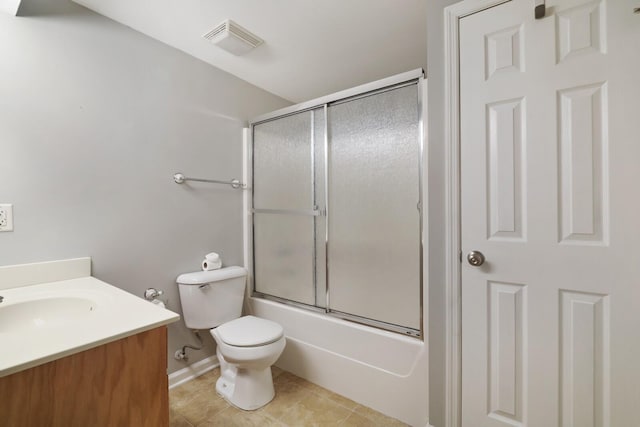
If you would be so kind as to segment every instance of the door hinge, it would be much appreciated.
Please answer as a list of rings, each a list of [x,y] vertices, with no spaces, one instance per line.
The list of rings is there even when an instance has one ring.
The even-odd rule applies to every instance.
[[[535,19],[541,19],[545,17],[546,13],[546,9],[545,0],[534,0],[534,13]]]

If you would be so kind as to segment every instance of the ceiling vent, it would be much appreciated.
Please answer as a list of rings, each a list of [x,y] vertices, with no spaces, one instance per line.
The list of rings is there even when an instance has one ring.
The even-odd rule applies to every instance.
[[[223,22],[207,33],[202,36],[219,47],[235,55],[242,55],[264,43],[262,39],[253,34],[233,21],[228,19]]]

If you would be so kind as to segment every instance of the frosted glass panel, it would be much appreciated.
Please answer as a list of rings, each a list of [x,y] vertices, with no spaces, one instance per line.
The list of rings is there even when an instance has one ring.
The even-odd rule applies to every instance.
[[[311,210],[312,204],[312,141],[313,121],[312,112],[308,111],[260,124],[254,126],[253,142],[254,180],[254,208],[269,209],[282,209]]]
[[[329,148],[329,248],[328,252],[330,309],[420,330],[420,235],[418,203],[419,199],[419,174],[420,142],[417,85],[411,85],[378,94],[330,106],[328,110]]]
[[[254,214],[254,247],[255,291],[311,305],[315,303],[315,291],[313,280],[314,254],[313,217],[307,216],[270,214]]]

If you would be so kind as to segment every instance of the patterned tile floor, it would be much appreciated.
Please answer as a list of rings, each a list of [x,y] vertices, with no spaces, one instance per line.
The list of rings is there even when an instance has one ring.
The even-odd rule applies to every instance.
[[[218,368],[182,385],[170,390],[170,427],[254,426],[265,427],[275,426],[282,427],[329,426],[360,427],[387,427],[406,426],[406,424],[377,412],[273,366],[274,385],[277,394],[272,402],[255,411],[242,411],[230,405],[215,392],[215,383],[221,373]]]

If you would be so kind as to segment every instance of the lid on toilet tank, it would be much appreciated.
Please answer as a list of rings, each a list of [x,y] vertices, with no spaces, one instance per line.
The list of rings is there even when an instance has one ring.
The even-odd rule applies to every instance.
[[[275,322],[249,315],[231,321],[221,325],[216,329],[221,339],[228,345],[240,347],[248,347],[268,344],[278,340],[283,336],[283,330],[282,326]]]
[[[223,280],[244,276],[247,274],[247,270],[241,267],[235,266],[231,266],[215,270],[194,272],[181,274],[176,280],[177,284],[194,285],[200,285]]]

